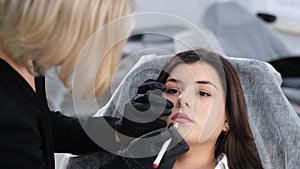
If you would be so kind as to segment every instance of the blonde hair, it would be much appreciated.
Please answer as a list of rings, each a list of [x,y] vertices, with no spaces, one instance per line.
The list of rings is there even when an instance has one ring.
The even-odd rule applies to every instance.
[[[70,87],[70,83],[73,78],[75,66],[83,66],[77,69],[76,79],[81,79],[81,81],[90,80],[86,78],[87,73],[90,71],[91,67],[95,69],[96,74],[94,79],[93,88],[85,89],[82,94],[86,96],[93,94],[98,96],[105,92],[111,83],[112,76],[119,62],[121,54],[121,50],[126,40],[126,38],[130,33],[131,19],[125,19],[125,22],[117,22],[117,24],[111,24],[110,27],[100,31],[99,37],[94,35],[96,31],[108,24],[132,13],[133,9],[132,1],[127,0],[0,0],[0,39],[3,45],[3,48],[7,55],[15,61],[18,65],[27,67],[28,71],[33,69],[28,63],[32,60],[35,64],[37,69],[40,73],[44,74],[47,69],[54,66],[60,66],[57,72],[60,79],[66,87]],[[95,52],[84,52],[91,55],[79,56],[81,50],[87,41],[93,34],[93,41],[98,43],[91,46],[97,45],[102,51],[103,56],[101,56],[102,62],[98,66],[88,66],[95,64]],[[75,85],[81,82],[78,80],[73,83],[73,90],[82,85]],[[91,49],[96,47],[87,47]]]

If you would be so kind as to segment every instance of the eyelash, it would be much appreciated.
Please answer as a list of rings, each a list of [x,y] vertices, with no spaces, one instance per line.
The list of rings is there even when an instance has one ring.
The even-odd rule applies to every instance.
[[[174,93],[178,94],[181,94],[181,91],[175,88],[169,88],[171,89],[167,89],[166,92],[169,94],[176,94]]]
[[[179,96],[182,92],[179,90],[175,88],[169,88],[171,89],[167,89],[166,92],[169,94],[179,94]],[[212,96],[208,93],[203,91],[201,91],[196,94],[204,97],[207,97]]]
[[[208,97],[211,96],[210,94],[206,92],[201,91],[199,92],[200,96]]]

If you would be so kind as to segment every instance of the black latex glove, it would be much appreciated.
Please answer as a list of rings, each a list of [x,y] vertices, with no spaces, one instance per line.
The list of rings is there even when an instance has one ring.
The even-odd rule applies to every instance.
[[[166,89],[165,85],[154,80],[149,79],[140,85],[138,88],[136,96],[129,102],[125,104],[123,117],[116,123],[115,128],[120,133],[127,136],[136,138],[142,135],[151,131],[166,127],[166,122],[158,118],[166,116],[171,115],[171,110],[173,106],[173,103],[166,99],[162,97],[162,92]]]
[[[118,155],[123,156],[123,160],[130,169],[153,169],[153,163],[155,160],[165,141],[172,137],[172,140],[158,167],[160,169],[169,169],[173,168],[175,162],[177,157],[183,154],[189,150],[189,146],[180,135],[173,126],[172,122],[167,131],[160,129],[146,134],[141,137],[134,140],[128,145],[128,147],[120,151]]]

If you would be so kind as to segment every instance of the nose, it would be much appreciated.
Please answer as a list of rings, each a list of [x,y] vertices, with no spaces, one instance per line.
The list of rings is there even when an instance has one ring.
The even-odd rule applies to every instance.
[[[187,100],[189,100],[187,96],[182,92],[181,95],[180,94],[177,100],[176,106],[179,107],[183,106],[188,107],[190,107],[189,101]]]

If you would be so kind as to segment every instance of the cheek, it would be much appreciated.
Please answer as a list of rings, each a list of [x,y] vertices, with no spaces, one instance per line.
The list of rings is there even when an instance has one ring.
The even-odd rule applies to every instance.
[[[167,96],[164,92],[162,96],[172,102],[174,106],[172,109],[172,113],[168,116],[159,118],[167,122],[167,126],[171,123],[171,119],[172,115],[176,112],[174,111],[176,104],[177,98],[168,96]]]
[[[172,102],[174,105],[174,107],[177,100],[178,100],[178,96],[176,95],[172,95],[165,93],[163,93],[162,96]]]
[[[173,103],[172,113],[173,115],[175,108],[176,110],[176,106],[178,99],[178,97],[167,95],[163,93],[163,95],[162,96]],[[170,114],[169,118],[171,116]]]
[[[193,130],[195,131],[194,134],[196,134],[198,138],[197,140],[199,143],[203,143],[209,140],[210,139],[216,139],[217,137],[220,133],[222,129],[222,125],[224,124],[225,118],[225,113],[224,102],[222,105],[220,102],[216,102],[221,104],[217,104],[219,105],[208,103],[206,104],[205,105],[203,101],[202,104],[198,106],[199,110],[196,119],[196,123]]]

